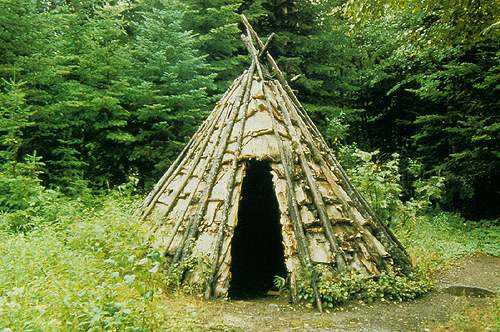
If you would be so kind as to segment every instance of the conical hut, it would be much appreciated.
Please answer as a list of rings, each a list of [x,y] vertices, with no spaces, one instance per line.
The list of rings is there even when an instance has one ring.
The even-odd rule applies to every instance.
[[[243,16],[247,34],[242,37],[252,57],[250,68],[236,79],[172,165],[145,200],[140,211],[140,217],[149,230],[151,245],[166,255],[171,271],[176,271],[184,283],[198,285],[207,298],[230,296],[239,292],[267,291],[276,275],[286,278],[292,301],[297,299],[297,279],[305,275],[310,276],[317,304],[321,310],[321,303],[315,281],[315,271],[318,264],[336,273],[356,273],[368,276],[378,276],[382,271],[395,270],[409,273],[411,266],[405,250],[385,225],[380,221],[350,182],[346,174],[290,88],[273,58],[266,50],[272,35],[265,45]]]

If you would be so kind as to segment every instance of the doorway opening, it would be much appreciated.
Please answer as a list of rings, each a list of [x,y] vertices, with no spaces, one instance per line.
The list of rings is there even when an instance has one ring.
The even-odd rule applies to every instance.
[[[284,261],[279,207],[273,185],[270,163],[266,161],[249,160],[247,165],[246,174],[243,181],[238,213],[238,221],[232,241],[231,252],[231,272],[232,276],[229,289],[229,297],[234,298],[253,298],[267,295],[268,291],[273,289],[273,280],[276,275],[285,278],[287,273]]]

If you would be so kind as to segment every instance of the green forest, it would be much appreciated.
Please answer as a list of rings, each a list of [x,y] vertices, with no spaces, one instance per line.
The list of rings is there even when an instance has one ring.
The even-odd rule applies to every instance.
[[[438,271],[469,255],[500,255],[500,102],[500,44],[499,6],[495,1],[465,0],[114,0],[47,1],[35,0],[0,0],[0,331],[98,331],[231,330],[214,315],[199,309],[205,305],[165,286],[176,282],[160,271],[164,259],[144,242],[144,230],[133,215],[143,199],[172,163],[229,86],[252,62],[240,36],[244,30],[240,16],[244,13],[262,38],[275,34],[269,48],[297,96],[360,192],[407,248],[417,275],[408,292],[402,285],[397,293],[376,287],[367,299],[353,293],[332,296],[334,307],[356,299],[369,301],[412,299],[432,290]],[[437,325],[436,330],[477,331],[500,328],[500,301],[497,296],[481,309],[485,318],[473,308],[467,308]]]

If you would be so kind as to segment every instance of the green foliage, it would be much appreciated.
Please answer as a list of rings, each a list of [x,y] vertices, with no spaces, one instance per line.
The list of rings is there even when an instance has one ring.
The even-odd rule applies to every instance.
[[[428,213],[433,204],[441,199],[444,187],[443,183],[444,177],[432,176],[427,179],[423,178],[421,172],[421,165],[417,162],[409,161],[410,166],[408,168],[412,173],[414,180],[412,185],[413,193],[412,197],[406,201],[402,200],[403,190],[400,169],[400,159],[398,154],[393,154],[385,161],[375,159],[380,155],[379,150],[371,153],[359,150],[351,151],[344,147],[342,154],[344,160],[351,166],[348,170],[352,182],[363,195],[378,216],[389,225],[400,225],[409,226],[415,223],[417,217]]]
[[[93,209],[74,203],[66,206],[72,213],[62,211],[60,218],[56,224],[33,229],[25,234],[10,234],[4,227],[0,228],[0,271],[0,326],[14,330],[33,331],[71,331],[78,330],[95,331],[108,330],[112,331],[187,330],[200,327],[199,323],[185,312],[175,312],[173,308],[165,303],[164,278],[158,267],[161,262],[160,255],[150,251],[143,243],[143,234],[139,225],[131,215],[137,201],[120,195],[111,195],[106,198],[96,198]],[[44,201],[44,203],[60,209],[68,199]],[[1,225],[5,220],[5,214],[0,217]],[[39,218],[45,218],[43,214],[39,214]]]
[[[340,274],[334,273],[325,267],[317,266],[317,285],[321,300],[324,306],[333,308],[351,301],[356,301],[371,302],[376,300],[401,301],[414,299],[428,292],[432,289],[432,281],[426,277],[424,273],[420,272],[416,272],[409,276],[401,275],[395,272],[384,272],[378,277],[369,277],[356,274]],[[299,298],[309,303],[314,304],[315,300],[314,294],[309,279],[303,277],[298,281]]]
[[[371,57],[360,73],[370,73],[370,84],[364,84],[361,88],[367,98],[358,99],[364,109],[362,118],[352,118],[351,128],[361,128],[350,133],[358,137],[357,142],[386,151],[397,151],[405,158],[421,161],[425,173],[445,177],[446,193],[442,206],[448,209],[463,212],[469,217],[477,219],[484,217],[495,218],[498,214],[498,193],[493,184],[498,175],[498,113],[497,93],[498,87],[498,11],[493,3],[450,1],[410,1],[348,1],[343,9],[352,26],[353,36],[361,42],[360,47]]]
[[[199,50],[201,54],[205,55],[211,72],[216,74],[216,88],[214,92],[221,93],[225,91],[233,80],[242,72],[247,61],[246,51],[240,37],[241,32],[238,26],[240,19],[238,14],[245,0],[213,0],[209,1],[199,0],[189,0],[183,2],[187,8],[186,15],[183,16],[183,25],[187,30],[191,30],[196,34],[195,39],[195,45]]]
[[[177,3],[162,1],[154,8],[147,8],[138,12],[141,19],[134,32],[135,38],[132,51],[134,63],[133,69],[134,87],[130,89],[135,99],[131,105],[134,111],[133,130],[135,144],[128,159],[137,169],[143,180],[151,180],[160,176],[175,158],[191,135],[206,116],[209,100],[205,91],[212,88],[213,75],[208,74],[208,68],[203,59],[194,48],[195,42],[194,35],[183,30],[181,24],[185,14]]]
[[[248,63],[248,55],[240,39],[239,13],[246,13],[263,39],[273,31],[277,35],[269,48],[288,78],[297,78],[291,84],[315,121],[334,148],[354,144],[366,151],[380,150],[383,156],[397,153],[400,159],[402,195],[406,199],[415,195],[414,176],[409,160],[421,163],[419,178],[444,177],[445,193],[440,202],[440,208],[466,213],[469,218],[495,218],[498,213],[498,192],[494,184],[499,170],[498,131],[498,14],[493,3],[453,1],[312,1],[308,0],[276,1],[267,0],[151,1],[108,3],[99,0],[67,3],[23,0],[16,2],[5,0],[0,5],[1,45],[0,58],[0,163],[14,166],[35,150],[45,163],[42,179],[44,184],[76,197],[87,188],[110,188],[126,182],[130,176],[139,178],[139,187],[149,187],[169,165],[203,119],[214,100]]]
[[[16,162],[20,160],[20,149],[23,145],[25,140],[22,132],[34,124],[29,119],[32,114],[30,107],[26,103],[26,95],[23,87],[26,82],[17,82],[15,76],[9,81],[3,80],[3,85],[4,91],[0,90],[0,123],[0,147],[3,147],[0,151],[0,162],[5,163],[9,163],[12,167],[12,171],[15,175]]]
[[[59,192],[48,189],[42,186],[40,178],[43,174],[43,168],[45,164],[41,162],[41,158],[34,153],[33,155],[26,155],[24,162],[9,162],[3,165],[4,167],[0,169],[0,214],[3,214],[1,218],[0,228],[5,231],[14,233],[23,232],[28,232],[38,228],[42,228],[55,223],[59,224],[64,223],[68,220],[75,217],[75,213],[80,213],[78,207],[82,206],[82,201],[89,198],[86,190],[79,192],[79,200],[70,200]]]
[[[276,289],[278,289],[279,292],[282,293],[287,289],[286,279],[280,276],[274,276],[273,279],[273,284]]]
[[[480,252],[489,255],[500,256],[500,225],[494,221],[488,221],[474,222],[468,221],[456,214],[444,213],[439,213],[435,215],[428,215],[419,217],[416,223],[411,227],[395,229],[398,236],[406,245],[414,250],[416,255],[442,256],[442,260],[448,260],[454,257],[469,255]]]
[[[35,1],[26,1],[24,11],[2,2],[6,10],[0,17],[0,25],[10,27],[0,37],[6,39],[5,57],[0,64],[0,157],[0,163],[22,161],[25,155],[35,150],[45,161],[43,183],[77,197],[89,187],[108,188],[126,182],[131,175],[139,176],[142,185],[163,172],[204,117],[210,100],[205,91],[212,89],[212,77],[204,60],[195,48],[194,36],[181,26],[185,11],[179,2],[170,1],[110,4],[94,2],[42,5]],[[14,41],[32,43],[28,46],[18,45]],[[19,20],[18,24],[12,24],[13,17]],[[6,40],[14,34],[21,37]]]

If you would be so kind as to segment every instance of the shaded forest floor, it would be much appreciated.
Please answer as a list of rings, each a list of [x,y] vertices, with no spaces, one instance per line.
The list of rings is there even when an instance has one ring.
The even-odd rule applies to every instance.
[[[492,297],[457,296],[446,293],[445,288],[456,285],[485,288],[495,291],[500,285],[500,257],[481,255],[460,258],[450,267],[440,273],[434,291],[417,300],[403,303],[377,302],[370,304],[351,304],[322,314],[310,308],[289,305],[285,298],[270,297],[248,301],[219,301],[207,302],[184,298],[177,298],[181,303],[173,304],[179,310],[189,314],[199,323],[206,322],[206,328],[214,330],[257,331],[432,331],[436,330],[453,331],[458,328],[449,321],[468,310],[479,310],[480,315],[484,314],[483,309],[489,306],[498,306],[498,300]],[[479,326],[477,331],[483,330]]]

